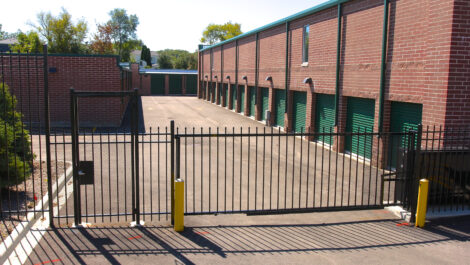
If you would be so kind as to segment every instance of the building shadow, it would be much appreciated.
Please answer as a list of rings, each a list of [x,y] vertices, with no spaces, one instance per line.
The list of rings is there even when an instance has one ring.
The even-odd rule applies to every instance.
[[[470,221],[468,217],[430,222],[424,230],[407,225],[398,220],[381,220],[319,224],[281,225],[256,225],[248,226],[242,225],[186,227],[183,233],[174,232],[171,226],[150,226],[131,228],[127,226],[80,228],[59,228],[48,230],[30,255],[26,264],[34,264],[57,259],[67,264],[86,264],[90,262],[120,264],[137,260],[151,264],[157,256],[174,258],[175,263],[194,264],[196,258],[207,258],[225,260],[228,256],[266,254],[285,255],[312,253],[347,253],[351,251],[368,251],[387,248],[406,248],[416,246],[427,246],[444,243],[468,241],[470,237]]]

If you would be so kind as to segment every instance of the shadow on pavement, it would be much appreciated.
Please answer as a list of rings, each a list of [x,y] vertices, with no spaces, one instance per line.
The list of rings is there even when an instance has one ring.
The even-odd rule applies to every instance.
[[[59,228],[47,230],[44,236],[31,254],[26,264],[41,264],[45,262],[58,261],[67,264],[80,264],[101,263],[122,264],[139,262],[143,264],[153,263],[156,255],[165,259],[172,258],[175,263],[194,264],[192,259],[207,255],[212,255],[224,260],[228,255],[289,254],[316,252],[333,252],[366,251],[377,248],[400,247],[435,244],[451,241],[466,241],[470,239],[469,217],[429,223],[425,230],[407,226],[396,220],[382,220],[320,224],[290,225],[218,226],[209,226],[187,227],[183,233],[176,233],[170,226],[150,226],[131,228],[126,226],[81,228]]]

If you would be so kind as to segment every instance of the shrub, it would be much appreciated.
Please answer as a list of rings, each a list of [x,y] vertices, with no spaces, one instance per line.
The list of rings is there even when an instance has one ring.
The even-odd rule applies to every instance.
[[[26,130],[21,120],[22,114],[16,111],[17,100],[15,96],[11,94],[7,85],[0,84],[0,186],[1,188],[13,185],[24,181],[26,177],[30,176],[32,169],[31,161],[33,157],[30,140],[29,131]]]

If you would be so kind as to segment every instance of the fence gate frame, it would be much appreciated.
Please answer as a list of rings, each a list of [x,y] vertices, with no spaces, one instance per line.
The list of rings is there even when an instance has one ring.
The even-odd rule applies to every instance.
[[[99,97],[103,98],[110,97],[118,97],[122,98],[129,97],[130,101],[131,113],[131,168],[132,176],[131,174],[132,185],[131,189],[132,195],[132,221],[139,225],[140,225],[140,205],[139,182],[139,134],[138,130],[139,126],[138,101],[138,88],[134,88],[134,91],[121,91],[115,92],[93,91],[77,91],[72,87],[70,90],[70,106],[71,120],[72,142],[73,189],[74,206],[74,222],[76,226],[82,224],[81,199],[81,192],[80,188],[81,182],[81,177],[85,177],[86,174],[80,166],[79,147],[79,128],[78,105],[78,98],[86,98]]]

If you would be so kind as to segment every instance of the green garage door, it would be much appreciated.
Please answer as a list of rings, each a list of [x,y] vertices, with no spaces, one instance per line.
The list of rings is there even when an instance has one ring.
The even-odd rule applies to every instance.
[[[293,94],[293,123],[294,121],[293,127],[295,132],[300,132],[302,128],[304,131],[305,129],[306,113],[306,92],[302,92],[294,91]]]
[[[285,90],[278,89],[274,89],[275,93],[274,95],[275,99],[275,105],[275,125],[277,126],[284,127],[284,122],[285,106]]]
[[[399,102],[391,102],[391,117],[390,132],[407,132],[411,130],[417,130],[419,125],[422,121],[422,105],[418,104]],[[396,168],[397,164],[397,156],[399,148],[403,148],[407,146],[408,140],[407,136],[394,136],[390,141],[390,155],[389,162],[390,166]]]
[[[243,86],[239,86],[240,98],[239,96],[240,100],[240,105],[241,105],[240,109],[240,113],[244,113],[244,109],[245,95],[245,87]]]
[[[196,94],[197,88],[197,75],[186,75],[186,94],[190,94],[191,95]]]
[[[173,74],[169,75],[169,93],[172,94],[177,95],[175,94],[181,95],[182,93],[182,76],[180,75]]]
[[[261,107],[262,111],[261,118],[262,120],[266,120],[266,111],[268,110],[269,106],[269,89],[267,88],[261,88],[261,93],[262,97],[261,102],[262,106]]]
[[[249,112],[249,116],[255,116],[256,102],[257,91],[256,91],[255,87],[250,86],[249,89],[250,97],[250,101],[249,105],[250,107]]]
[[[315,132],[320,133],[328,133],[333,132],[333,129],[335,117],[335,96],[326,94],[316,94],[315,121]],[[317,136],[315,140],[323,142],[327,144],[333,144],[333,137],[325,136]]]
[[[165,93],[165,75],[163,74],[152,74],[151,77],[151,94],[154,95],[164,95]]]
[[[361,98],[349,97],[347,103],[347,111],[346,132],[360,133],[367,132],[373,132],[374,121],[375,101],[371,99]],[[366,158],[371,158],[373,136],[356,135],[351,136],[346,136],[345,150]]]
[[[235,85],[231,85],[232,89],[232,109],[235,110],[236,110],[237,100],[237,94],[236,87]]]

